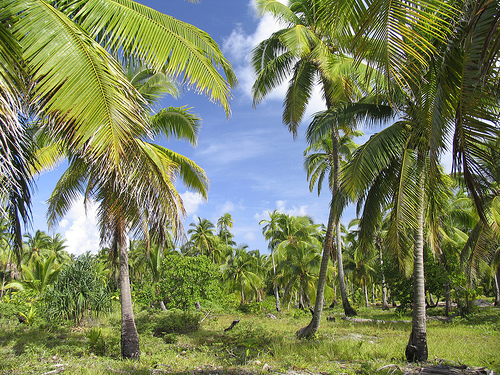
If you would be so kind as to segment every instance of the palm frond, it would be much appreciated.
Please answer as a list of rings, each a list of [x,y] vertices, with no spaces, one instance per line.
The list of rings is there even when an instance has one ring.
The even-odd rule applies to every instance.
[[[221,104],[228,116],[230,112],[230,101],[231,97],[230,88],[236,85],[237,81],[229,61],[223,56],[217,43],[205,32],[193,26],[161,13],[139,3],[129,0],[79,0],[70,4],[63,10],[73,19],[92,35],[114,52],[121,51],[127,55],[131,55],[145,61],[159,71],[168,62],[166,72],[174,77],[182,74],[184,82],[194,86],[198,92],[206,95],[212,100]],[[218,72],[219,67],[224,72],[225,78]]]

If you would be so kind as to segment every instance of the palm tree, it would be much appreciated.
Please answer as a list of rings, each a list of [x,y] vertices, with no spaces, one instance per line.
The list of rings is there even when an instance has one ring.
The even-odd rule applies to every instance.
[[[483,142],[498,137],[497,120],[494,113],[499,109],[494,87],[498,69],[500,34],[496,17],[499,9],[499,1],[464,2],[457,5],[447,1],[403,2],[398,1],[389,3],[378,0],[359,2],[352,8],[356,15],[349,19],[360,20],[359,24],[350,29],[356,31],[356,58],[380,68],[386,79],[408,94],[404,110],[407,122],[392,127],[383,133],[390,138],[382,142],[380,137],[369,142],[384,146],[385,163],[380,158],[364,159],[373,171],[364,168],[350,170],[368,174],[351,177],[365,180],[386,190],[390,179],[401,186],[394,189],[392,239],[400,249],[408,246],[408,242],[414,242],[414,304],[412,331],[406,352],[407,359],[411,361],[427,360],[427,346],[425,320],[425,298],[423,264],[424,222],[426,194],[439,187],[441,177],[439,159],[445,148],[447,137],[454,139],[454,165],[463,171],[467,187],[478,208],[480,215],[484,218],[483,207],[479,191],[484,161],[487,157],[481,149]],[[384,193],[360,189],[357,194],[365,199],[365,208],[382,197]],[[365,216],[366,234],[375,227],[370,225],[380,218],[380,208],[371,217]],[[415,237],[410,240],[404,229],[403,219],[409,219]],[[395,160],[396,153],[400,159],[399,167],[386,161]],[[433,204],[432,196],[427,194],[428,203]],[[388,168],[380,168],[380,161]],[[407,209],[411,205],[412,217]]]
[[[281,215],[284,215],[275,210],[272,212],[268,212],[269,216],[269,220],[264,219],[259,222],[259,225],[264,225],[262,229],[262,233],[264,237],[269,243],[268,247],[271,252],[272,263],[273,269],[273,282],[275,299],[276,309],[279,312],[281,312],[280,299],[278,286],[276,280],[276,272],[275,251],[276,247],[279,242],[280,233],[278,229],[278,222]]]
[[[226,213],[218,219],[217,223],[217,227],[219,228],[221,238],[223,235],[226,243],[226,247],[228,247],[228,234],[233,227],[234,221],[230,213]]]
[[[42,231],[37,230],[34,235],[28,234],[30,233],[24,235],[26,240],[23,249],[24,260],[26,264],[33,260],[35,261],[43,257],[48,253],[51,246],[52,239],[49,235]]]
[[[247,251],[248,245],[243,245],[236,248],[227,261],[221,268],[223,275],[223,280],[228,283],[227,285],[240,291],[241,300],[239,304],[244,305],[247,300],[248,293],[254,293],[258,295],[262,281],[259,275],[259,269],[257,259]]]
[[[276,32],[269,38],[260,43],[254,50],[252,60],[257,77],[252,89],[255,105],[259,103],[270,91],[279,85],[292,73],[284,102],[283,121],[295,137],[315,85],[319,84],[323,94],[328,114],[317,118],[323,136],[325,127],[330,132],[335,152],[338,148],[339,128],[343,125],[352,126],[361,111],[351,111],[348,104],[359,99],[370,91],[367,78],[373,73],[362,64],[356,64],[342,52],[348,40],[343,35],[329,32],[328,25],[324,23],[326,15],[333,9],[338,10],[339,6],[320,0],[294,0],[288,7],[275,0],[260,0],[259,5],[262,13],[269,12],[277,19],[286,23],[286,27]],[[341,212],[331,207],[323,253],[323,257],[317,291],[318,295],[313,320],[309,326],[298,332],[299,337],[311,337],[317,331],[321,317],[323,296],[326,280],[326,273],[333,243],[333,235]],[[332,194],[336,195],[339,178],[337,174]],[[339,109],[342,114],[349,113],[349,120],[340,118]],[[373,103],[367,107],[379,110],[378,106]],[[352,315],[354,310],[347,308],[347,314]],[[338,163],[338,154],[332,162]],[[334,168],[334,176],[340,169]],[[338,249],[339,238],[336,243]]]
[[[37,297],[41,296],[48,286],[55,282],[62,268],[62,265],[57,265],[55,255],[44,258],[39,258],[33,261],[29,264],[23,264],[22,266],[23,272],[21,281],[13,281],[6,285],[7,289],[11,288],[19,290],[30,290],[35,292]]]
[[[326,179],[333,195],[336,191],[336,184],[338,185],[339,172],[334,169],[340,167],[340,163],[347,160],[357,146],[351,138],[363,135],[361,131],[343,134],[337,142],[331,131],[324,136],[324,137],[309,145],[304,152],[305,159],[304,166],[307,171],[307,177],[310,182],[309,187],[311,192],[316,184],[319,196],[322,186],[322,182]],[[356,315],[356,311],[350,305],[347,295],[344,278],[344,272],[342,252],[342,246],[338,246],[340,242],[341,233],[340,228],[342,227],[339,219],[336,224],[337,252],[336,256],[338,266],[339,284],[344,311],[347,316],[352,316]],[[317,330],[315,323],[311,328],[311,331]],[[312,126],[309,130],[314,130]]]
[[[278,241],[275,250],[278,261],[276,273],[276,279],[284,288],[284,299],[289,299],[293,291],[297,292],[300,300],[299,304],[300,308],[304,308],[306,304],[309,305],[310,300],[309,293],[312,289],[311,283],[317,282],[319,259],[318,249],[320,248],[320,226],[313,223],[310,217],[304,216],[293,216],[282,214],[278,217],[277,224],[277,237]]]
[[[189,224],[194,228],[189,229],[187,232],[190,237],[189,246],[191,255],[199,254],[201,255],[205,255],[213,260],[214,260],[215,244],[215,228],[212,222],[207,219],[202,219],[198,216],[198,224],[193,223]]]
[[[19,266],[21,261],[19,253],[22,242],[21,222],[28,223],[30,218],[32,175],[38,168],[33,152],[34,146],[27,122],[38,122],[43,125],[42,130],[60,143],[60,147],[78,151],[84,159],[102,167],[104,176],[107,170],[119,168],[121,160],[135,147],[134,138],[151,130],[146,102],[126,78],[122,69],[113,56],[119,54],[126,58],[142,60],[157,72],[167,66],[166,73],[174,77],[182,76],[184,82],[191,84],[200,92],[221,105],[229,116],[230,88],[237,83],[231,66],[209,35],[193,26],[182,22],[133,1],[83,0],[76,3],[51,3],[35,0],[2,2],[1,26],[0,81],[0,117],[1,127],[0,147],[2,155],[0,193],[2,200],[2,215],[9,218],[13,229]]]
[[[79,192],[85,194],[85,201],[93,199],[99,203],[98,219],[101,231],[101,241],[110,243],[111,253],[119,255],[122,326],[122,357],[127,358],[140,358],[138,331],[135,326],[130,290],[127,234],[131,232],[148,238],[152,232],[151,240],[161,243],[169,236],[169,226],[177,237],[182,233],[181,217],[184,213],[181,199],[173,184],[173,180],[177,175],[182,179],[186,186],[197,191],[206,197],[208,182],[203,170],[190,160],[164,147],[138,139],[134,140],[138,146],[120,160],[119,168],[108,171],[103,177],[101,169],[87,163],[80,154],[71,154],[71,163],[57,184],[54,192],[49,200],[49,221],[51,225],[64,215]],[[155,134],[162,134],[188,140],[195,145],[199,119],[184,108],[169,108],[152,116],[151,125]]]

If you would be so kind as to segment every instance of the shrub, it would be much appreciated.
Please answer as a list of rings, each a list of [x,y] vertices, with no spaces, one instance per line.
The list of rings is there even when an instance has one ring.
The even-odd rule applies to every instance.
[[[95,260],[89,253],[78,257],[75,262],[65,267],[61,272],[55,284],[49,287],[43,297],[45,313],[49,321],[60,319],[72,319],[76,325],[80,324],[86,311],[90,311],[95,313],[110,310],[110,294],[104,281],[98,277]]]
[[[206,256],[188,257],[189,256],[182,257],[169,255],[165,257],[162,266],[162,277],[158,284],[160,292],[160,298],[164,301],[166,308],[174,308],[186,310],[195,306],[196,301],[208,300],[209,301],[217,301],[221,299],[222,291],[219,283],[220,277],[220,272],[218,267],[209,260]]]
[[[198,331],[202,316],[200,313],[183,311],[175,309],[170,311],[155,314],[155,321],[152,328],[154,336],[159,337],[174,333],[186,333]]]

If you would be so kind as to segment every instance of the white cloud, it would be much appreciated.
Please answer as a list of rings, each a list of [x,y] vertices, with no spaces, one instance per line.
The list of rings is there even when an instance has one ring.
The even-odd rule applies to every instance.
[[[246,96],[251,97],[251,89],[256,77],[250,62],[251,51],[261,42],[269,37],[275,32],[284,27],[284,25],[279,23],[275,18],[268,14],[264,14],[259,20],[257,27],[253,33],[247,34],[239,24],[228,37],[224,39],[222,48],[224,53],[232,61],[239,80],[240,86]],[[310,118],[312,114],[325,109],[324,101],[319,90],[315,88],[304,117],[306,121]],[[285,96],[288,85],[289,77],[287,77],[280,86],[276,88],[266,96],[266,100],[277,100],[282,101]],[[252,0],[249,5],[253,10],[257,15],[256,2]],[[283,0],[281,2],[285,4],[289,1]]]
[[[289,208],[286,207],[287,201],[285,200],[277,200],[276,203],[276,209],[278,212],[292,216],[308,216],[308,205],[303,205],[298,207],[293,205]],[[260,213],[256,213],[253,217],[257,220],[269,219],[269,212],[271,212],[274,210],[265,210]]]
[[[234,211],[235,209],[235,204],[229,201],[226,201],[220,208],[218,211],[222,213],[222,215],[226,213],[229,213]]]
[[[87,205],[87,211],[86,213],[82,197],[75,203],[66,216],[60,223],[59,228],[67,229],[63,234],[66,240],[66,251],[72,254],[79,255],[89,251],[95,253],[100,249],[100,240],[96,216],[97,206],[91,202]]]
[[[184,193],[180,194],[186,213],[187,216],[193,215],[194,218],[196,218],[196,213],[200,205],[206,202],[202,195],[198,193],[195,193],[187,191]]]

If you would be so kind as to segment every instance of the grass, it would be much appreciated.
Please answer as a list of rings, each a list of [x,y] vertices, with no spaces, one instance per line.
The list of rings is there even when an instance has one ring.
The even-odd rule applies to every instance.
[[[62,326],[49,328],[40,323],[29,326],[18,324],[17,319],[0,318],[0,373],[5,374],[41,374],[64,368],[65,373],[92,374],[146,374],[167,372],[176,374],[187,373],[243,373],[248,370],[257,374],[271,369],[279,372],[302,371],[338,374],[372,374],[385,365],[395,365],[380,373],[396,373],[394,369],[405,367],[404,352],[411,327],[410,323],[355,323],[342,320],[342,309],[325,309],[321,327],[316,339],[300,341],[295,338],[295,331],[309,323],[310,315],[292,311],[276,315],[278,319],[268,319],[263,312],[252,315],[239,312],[231,314],[210,314],[196,333],[168,334],[162,337],[153,336],[152,327],[157,315],[145,311],[137,312],[142,354],[139,362],[120,360],[120,342],[119,309],[105,317],[87,322],[81,327]],[[500,309],[488,306],[468,319],[457,318],[451,323],[440,321],[428,321],[429,360],[436,363],[445,362],[492,369],[500,372]],[[398,315],[392,311],[384,312],[377,308],[360,308],[358,317],[381,320],[411,320],[409,315]],[[223,332],[236,317],[241,321],[231,331]],[[336,322],[326,321],[326,316],[335,316]],[[431,313],[439,315],[439,310]]]

